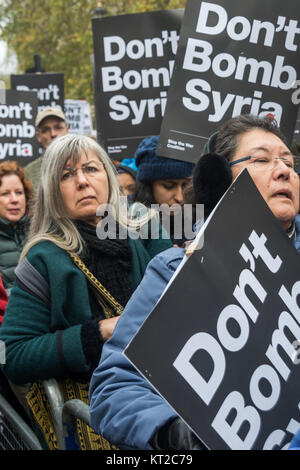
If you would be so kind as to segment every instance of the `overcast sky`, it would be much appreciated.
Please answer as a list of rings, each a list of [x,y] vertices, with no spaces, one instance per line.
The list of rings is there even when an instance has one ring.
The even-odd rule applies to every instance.
[[[7,51],[6,43],[4,41],[0,41],[0,74],[9,75],[9,74],[16,73],[17,69],[17,60],[15,55],[14,54],[9,56],[10,57],[6,57]]]

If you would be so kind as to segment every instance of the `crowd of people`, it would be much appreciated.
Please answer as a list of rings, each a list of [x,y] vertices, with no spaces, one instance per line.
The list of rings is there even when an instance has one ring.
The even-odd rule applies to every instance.
[[[129,449],[153,449],[158,450],[195,449],[204,449],[203,445],[169,405],[137,371],[122,353],[154,307],[183,258],[185,252],[184,248],[173,248],[158,255],[149,265],[142,281],[125,308],[112,338],[103,348],[101,362],[94,372],[90,387],[91,409],[91,422],[93,427],[122,448]],[[207,187],[210,176],[210,167],[219,172],[221,189],[214,188],[210,195],[215,203],[232,181],[246,167],[263,198],[299,253],[300,251],[299,180],[292,154],[284,142],[284,138],[272,121],[249,116],[239,116],[230,120],[222,126],[210,144],[212,153],[205,155],[198,162],[193,181],[196,203],[203,203],[207,198]]]
[[[183,224],[184,203],[204,204],[206,218],[234,179],[246,168],[266,203],[295,247],[300,253],[300,182],[295,159],[274,119],[245,115],[229,119],[208,141],[204,149],[199,149],[199,161],[195,164],[157,155],[158,136],[149,136],[141,141],[133,157],[135,165],[115,164],[94,138],[69,133],[66,117],[60,109],[46,108],[36,116],[36,137],[43,148],[43,154],[23,169],[16,162],[6,161],[0,164],[0,308],[0,339],[6,346],[6,363],[1,367],[0,386],[5,382],[5,394],[9,389],[34,428],[36,423],[32,399],[41,381],[53,378],[60,383],[81,384],[89,392],[91,428],[119,449],[200,450],[206,447],[168,404],[137,371],[122,352],[154,307],[184,257],[189,241],[184,235],[176,233],[175,215],[179,212]],[[114,228],[112,237],[102,237],[108,213],[113,213]],[[167,208],[169,216],[167,226],[161,211],[153,210],[154,206]],[[293,449],[299,447],[299,435],[292,442]],[[149,233],[147,237],[130,235],[145,232]],[[46,436],[38,436],[47,448]],[[195,232],[199,221],[195,220]]]

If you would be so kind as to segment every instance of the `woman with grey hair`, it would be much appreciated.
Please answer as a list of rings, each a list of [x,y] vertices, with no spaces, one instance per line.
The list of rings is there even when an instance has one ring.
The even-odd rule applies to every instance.
[[[92,372],[98,363],[104,342],[110,338],[121,313],[131,295],[141,280],[146,267],[151,258],[172,245],[169,239],[163,238],[143,240],[129,237],[118,237],[122,224],[123,232],[126,218],[120,209],[120,194],[114,168],[105,151],[91,138],[68,134],[54,140],[44,153],[40,181],[28,241],[24,247],[16,273],[16,280],[1,329],[1,339],[6,344],[6,363],[3,371],[13,384],[27,384],[50,378],[62,379],[69,378],[88,382]],[[104,220],[99,213],[99,205],[111,205],[116,218],[116,238],[99,239],[96,233]]]

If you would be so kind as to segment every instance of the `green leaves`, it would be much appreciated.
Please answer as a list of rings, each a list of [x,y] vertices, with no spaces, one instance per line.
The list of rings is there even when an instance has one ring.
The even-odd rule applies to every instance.
[[[33,54],[39,54],[42,60],[42,67],[48,72],[64,73],[65,79],[65,98],[74,99],[84,99],[93,104],[93,82],[91,58],[93,54],[93,42],[91,24],[91,19],[98,4],[97,0],[34,0],[2,0],[0,7],[0,14],[2,29],[1,38],[7,41],[9,47],[16,52],[19,64],[19,73],[25,73],[26,69],[33,66]],[[168,9],[185,7],[185,0],[107,0],[102,2],[102,6],[106,9],[106,15],[111,15]]]

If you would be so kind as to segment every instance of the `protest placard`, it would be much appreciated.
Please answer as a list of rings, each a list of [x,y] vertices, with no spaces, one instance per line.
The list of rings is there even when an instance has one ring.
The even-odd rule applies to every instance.
[[[105,147],[111,157],[121,160],[127,157],[132,157],[140,142],[144,137],[159,134],[175,59],[183,10],[179,9],[99,18],[92,19],[94,44],[95,96],[96,123],[98,139]]]
[[[213,1],[188,0],[186,6],[172,80],[168,95],[166,109],[162,123],[158,151],[163,156],[192,161],[197,161],[209,136],[231,117],[241,114],[273,115],[290,144],[292,139],[299,105],[300,82],[297,78],[299,74],[300,64],[298,58],[299,54],[300,30],[298,19],[298,5],[292,0],[288,0],[284,3],[279,0],[259,0],[248,2],[235,2],[231,0]]]
[[[93,134],[93,128],[90,105],[87,101],[83,100],[78,100],[66,99],[64,102],[65,114],[67,119],[67,123],[69,128],[69,132],[75,134],[87,135],[92,136]]]
[[[28,74],[11,75],[11,88],[20,91],[34,91],[37,93],[38,103],[37,113],[48,107],[55,107],[64,110],[64,75],[60,73],[26,73]]]
[[[298,296],[300,292],[300,258],[290,239],[266,204],[246,170],[245,169],[232,184],[216,209],[204,230],[204,241],[181,266],[161,298],[125,351],[125,355],[185,421],[209,449],[262,449],[285,448],[293,435],[300,427],[300,403],[298,389],[300,374],[299,342],[300,336],[300,312]]]
[[[11,88],[18,91],[32,91],[37,94],[38,104],[34,118],[35,119],[37,114],[44,109],[48,107],[61,108],[64,112],[64,74],[58,73],[27,73],[25,74],[11,75]],[[44,150],[41,145],[38,145],[38,149],[35,155],[36,159]],[[34,142],[36,140],[34,135],[33,140]]]
[[[31,91],[22,92],[13,90],[5,90],[3,99],[0,105],[0,161],[7,160],[16,160],[22,167],[31,162],[38,155],[38,143],[35,137],[35,128],[34,124],[38,103],[36,93]]]

